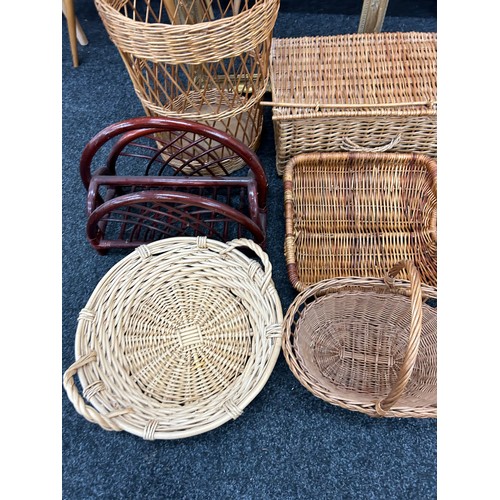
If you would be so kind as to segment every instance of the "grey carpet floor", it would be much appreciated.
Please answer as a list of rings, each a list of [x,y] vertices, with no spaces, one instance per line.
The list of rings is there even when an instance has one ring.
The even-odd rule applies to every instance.
[[[436,497],[436,420],[376,419],[329,405],[316,398],[300,385],[281,357],[263,390],[239,418],[203,435],[178,441],[145,441],[127,433],[107,432],[79,416],[62,391],[62,490],[64,499],[288,499],[430,499]],[[79,47],[80,67],[72,68],[66,29],[63,23],[62,94],[62,201],[63,235],[62,371],[74,361],[74,340],[78,313],[103,275],[127,253],[116,251],[100,257],[85,240],[85,194],[78,172],[79,157],[86,143],[94,134],[111,123],[143,113],[120,57],[109,39],[92,3],[81,0],[75,3],[79,19],[89,39],[89,46]],[[273,278],[285,311],[295,295],[288,281],[283,253],[284,229],[281,180],[276,176],[274,141],[270,111],[266,109],[262,144],[258,152],[269,179],[268,251],[273,267]],[[288,9],[279,14],[274,33],[276,37],[351,33],[357,30],[358,16],[333,13],[299,12]],[[388,16],[383,31],[437,31],[436,17],[394,17]]]

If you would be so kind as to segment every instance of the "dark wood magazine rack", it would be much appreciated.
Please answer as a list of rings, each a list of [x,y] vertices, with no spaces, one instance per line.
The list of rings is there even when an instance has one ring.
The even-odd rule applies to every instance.
[[[256,154],[244,144],[225,133],[205,125],[180,119],[152,117],[138,117],[112,124],[101,131],[88,142],[81,156],[80,171],[82,181],[87,191],[87,218],[86,235],[91,245],[102,255],[112,248],[131,248],[163,238],[179,236],[204,236],[223,241],[244,237],[252,239],[261,246],[265,247],[267,188],[266,175]],[[241,158],[247,167],[231,173],[228,167]]]

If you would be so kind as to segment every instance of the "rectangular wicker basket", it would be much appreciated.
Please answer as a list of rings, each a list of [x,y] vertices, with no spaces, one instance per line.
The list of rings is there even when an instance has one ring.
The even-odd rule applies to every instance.
[[[398,33],[376,33],[273,39],[271,49],[270,71],[272,96],[273,118],[276,146],[277,171],[280,176],[287,161],[297,154],[311,152],[337,152],[341,151],[422,153],[432,157],[437,157],[437,33],[402,32]]]
[[[308,153],[296,156],[288,162],[283,175],[285,212],[285,255],[290,282],[299,291],[326,279],[350,276],[379,278],[400,261],[414,262],[424,284],[437,287],[437,164],[434,159],[421,154],[387,153]]]

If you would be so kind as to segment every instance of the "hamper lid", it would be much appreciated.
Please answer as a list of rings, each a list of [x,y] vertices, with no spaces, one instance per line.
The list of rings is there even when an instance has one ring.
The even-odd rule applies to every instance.
[[[271,82],[275,117],[298,117],[318,114],[322,116],[398,114],[436,114],[437,86],[437,33],[398,32],[394,33],[379,33],[273,39],[271,51]]]

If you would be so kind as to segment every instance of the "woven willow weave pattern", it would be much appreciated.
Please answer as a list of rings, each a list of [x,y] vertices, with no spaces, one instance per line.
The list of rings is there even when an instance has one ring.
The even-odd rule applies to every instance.
[[[271,50],[271,80],[273,115],[277,153],[277,169],[280,176],[287,161],[297,154],[311,152],[335,152],[342,151],[423,153],[435,158],[437,154],[436,120],[437,112],[437,33],[402,32],[398,33],[371,33],[316,37],[273,39]]]
[[[437,166],[435,160],[424,155],[387,153],[309,153],[294,157],[287,164],[284,175],[285,219],[286,228],[285,251],[288,272],[291,283],[299,291],[323,279],[347,276],[380,277],[401,259],[414,261],[424,282],[435,287],[437,283]]]
[[[420,283],[418,272],[410,261],[399,263],[390,271],[389,276],[394,276],[404,267],[412,282],[386,279],[388,284],[381,278],[344,278],[325,280],[310,287],[298,295],[286,313],[283,325],[283,352],[290,369],[300,383],[316,396],[331,404],[372,416],[430,418],[437,417],[437,309],[422,302],[422,295],[426,299],[437,299],[437,289]]]
[[[269,78],[269,55],[273,29],[278,14],[279,0],[231,0],[224,2],[217,0],[180,0],[175,2],[158,0],[95,0],[96,7],[108,33],[123,59],[137,95],[147,116],[174,117],[198,121],[228,133],[254,150],[258,147],[262,126],[262,110],[259,103],[266,90]]]
[[[209,431],[233,418],[237,418],[260,391],[271,374],[281,348],[280,336],[282,319],[281,305],[272,280],[272,269],[267,255],[251,240],[242,239],[224,243],[202,237],[178,237],[158,241],[140,247],[116,264],[100,281],[79,317],[75,343],[76,361],[65,373],[64,386],[77,411],[87,419],[109,430],[124,430],[146,439],[177,439]],[[247,257],[240,249],[251,250],[260,261]],[[74,380],[75,374],[80,379],[83,398]]]

